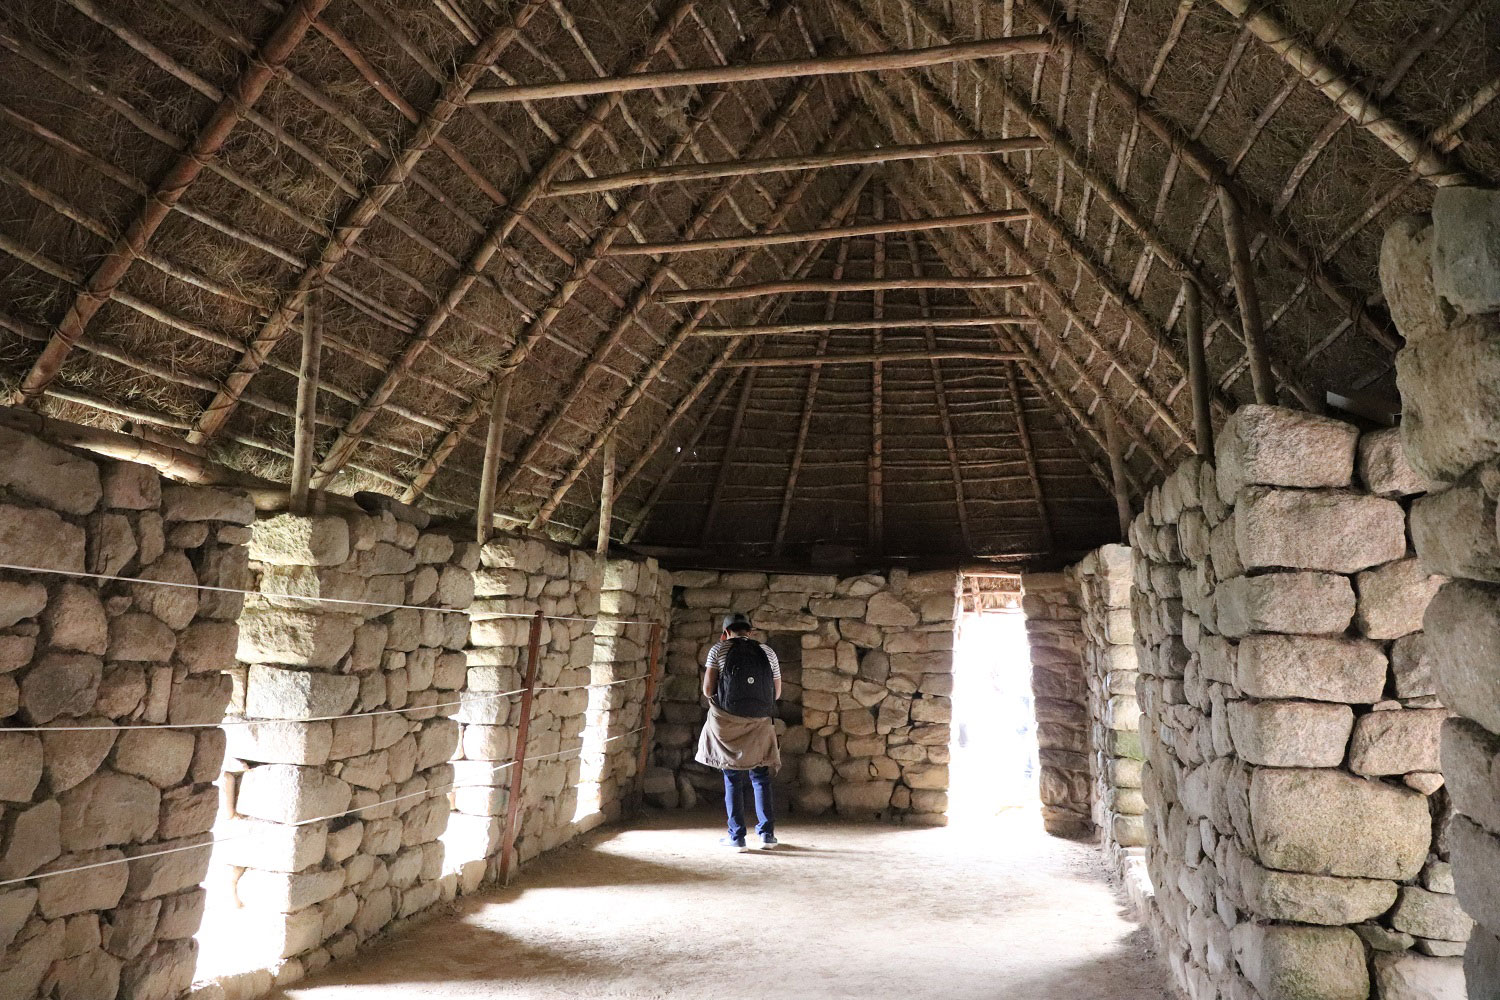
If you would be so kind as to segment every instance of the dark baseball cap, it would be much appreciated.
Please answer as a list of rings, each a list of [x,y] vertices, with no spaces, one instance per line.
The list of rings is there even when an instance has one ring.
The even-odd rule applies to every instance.
[[[752,628],[751,624],[747,616],[741,612],[737,612],[727,615],[723,618],[722,627],[724,631],[746,631]]]

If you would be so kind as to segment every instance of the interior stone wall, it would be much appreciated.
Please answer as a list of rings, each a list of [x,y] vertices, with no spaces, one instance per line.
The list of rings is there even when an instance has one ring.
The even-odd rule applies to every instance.
[[[762,639],[798,654],[800,663],[782,655],[783,696],[778,726],[783,766],[777,778],[783,804],[799,814],[893,819],[938,824],[946,822],[953,657],[958,581],[957,571],[910,573],[897,567],[885,575],[834,576],[702,571],[676,571],[674,607],[653,769],[646,786],[654,803],[689,806],[701,796],[722,797],[722,777],[692,760],[707,705],[701,694],[702,666],[709,648],[719,637],[724,613],[746,611]]]
[[[424,530],[426,515],[398,507],[396,513],[262,517],[252,527],[249,550],[255,595],[247,600],[240,624],[234,696],[229,708],[223,815],[216,830],[215,868],[228,909],[211,913],[221,940],[271,969],[282,984],[347,955],[391,924],[456,895],[457,876],[445,876],[442,836],[448,820],[447,790],[460,731],[450,704],[465,681],[465,655],[477,551],[442,534]],[[308,720],[255,724],[241,720]]]
[[[195,585],[242,587],[252,505],[240,495],[164,482],[153,469],[64,449],[17,431],[0,428],[0,561],[19,566],[104,574],[185,586],[175,587],[14,571],[0,572],[0,881],[134,857],[139,860],[0,888],[0,995],[10,1000],[44,997],[176,1000],[192,983],[209,851],[206,847],[146,858],[141,855],[204,843],[214,822],[224,737],[218,726],[230,694],[240,596],[197,591]],[[11,732],[34,726],[56,732]],[[99,731],[67,731],[66,727],[98,727]]]
[[[1069,837],[1090,835],[1092,828],[1090,798],[1090,730],[1087,683],[1083,659],[1085,645],[1078,583],[1064,573],[1024,573],[1021,579],[1023,608],[1030,651],[1040,767],[1040,791],[1044,826],[1049,833]]]
[[[1140,711],[1136,695],[1138,668],[1131,605],[1133,566],[1130,548],[1120,545],[1106,545],[1088,554],[1068,572],[1077,582],[1083,610],[1084,662],[1092,740],[1089,762],[1092,780],[1091,813],[1102,847],[1115,869],[1127,883],[1144,876],[1145,802],[1142,790],[1143,751],[1140,734]]]
[[[1408,546],[1407,511],[1425,484],[1404,462],[1396,430],[1366,432],[1335,419],[1253,404],[1231,414],[1217,440],[1214,464],[1190,458],[1151,493],[1131,529],[1143,736],[1148,758],[1144,778],[1150,875],[1156,888],[1153,928],[1179,983],[1193,997],[1332,998],[1463,997],[1458,955],[1472,923],[1458,905],[1447,854],[1456,829],[1438,765],[1439,732],[1447,713],[1434,695],[1421,615],[1438,584]]]
[[[1470,998],[1500,997],[1500,666],[1500,545],[1496,533],[1496,500],[1500,495],[1500,192],[1454,187],[1437,193],[1431,215],[1400,220],[1386,232],[1379,271],[1388,306],[1406,342],[1396,361],[1403,408],[1401,439],[1412,467],[1434,485],[1413,507],[1411,529],[1417,551],[1425,568],[1448,577],[1427,610],[1425,642],[1418,672],[1424,690],[1433,688],[1456,715],[1444,724],[1440,764],[1457,814],[1448,832],[1459,902],[1478,921],[1464,960]]]

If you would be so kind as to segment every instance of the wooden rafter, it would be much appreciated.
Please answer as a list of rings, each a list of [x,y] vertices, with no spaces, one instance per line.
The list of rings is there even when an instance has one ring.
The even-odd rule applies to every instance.
[[[878,360],[871,365],[870,448],[867,478],[867,546],[872,555],[883,553],[885,540],[884,443],[884,368]],[[871,288],[871,320],[884,320],[884,286],[886,282],[886,234],[877,234],[874,239]],[[885,218],[884,185],[874,203],[876,221]],[[877,328],[872,335],[872,347],[880,353],[884,336]]]
[[[640,243],[612,246],[608,252],[608,256],[647,255],[715,251],[756,246],[764,246],[866,236],[882,232],[911,232],[962,226],[977,226],[1024,221],[1029,216],[1021,210],[1001,211],[883,223],[869,223],[822,230],[808,230],[656,243]]]
[[[1015,365],[1006,365],[1007,394],[1014,413],[1017,432],[1025,460],[1027,475],[1041,528],[1044,548],[1051,551],[1054,547],[1055,540],[1029,426],[1026,416]]]
[[[730,421],[726,440],[720,459],[699,534],[700,545],[708,545],[714,534],[721,502],[737,459],[737,449],[743,428],[745,414],[754,389],[756,371],[750,370],[741,381],[740,389]]]
[[[67,357],[101,307],[113,297],[115,290],[168,215],[210,160],[215,158],[248,109],[255,104],[275,77],[277,70],[300,42],[328,0],[295,0],[229,89],[225,93],[189,145],[175,159],[72,300],[45,347],[21,382],[14,401],[22,405],[34,402],[57,375]]]
[[[581,147],[600,130],[623,96],[615,93],[597,101],[566,141],[556,146],[546,162],[530,177],[523,188],[470,254],[469,259],[436,307],[407,342],[382,379],[350,419],[318,467],[317,484],[325,487],[351,458],[366,427],[464,299],[495,254],[506,244],[521,221],[546,191],[558,172],[572,160],[573,151]],[[686,17],[695,0],[679,0],[657,26],[632,67],[645,69]],[[587,277],[579,273],[585,265],[576,261],[569,280],[581,282]],[[513,353],[504,366],[513,367],[520,362]]]
[[[849,364],[870,365],[910,362],[936,362],[944,360],[970,360],[1002,363],[1023,360],[1012,352],[972,349],[938,349],[934,347],[926,350],[912,350],[803,355],[771,356],[730,360],[725,363],[724,368],[735,369],[748,368],[757,369]]]
[[[249,341],[237,363],[197,421],[188,439],[199,443],[217,435],[227,423],[249,384],[301,311],[311,291],[323,283],[357,243],[391,198],[399,191],[460,108],[465,94],[476,84],[489,65],[515,40],[531,18],[545,6],[545,0],[529,0],[507,24],[497,26],[470,52],[438,94],[408,140],[345,213],[338,226],[325,239],[315,259],[306,263],[294,284]]]
[[[1002,275],[985,277],[881,278],[868,279],[783,281],[714,288],[688,288],[661,294],[657,300],[670,303],[689,302],[722,301],[776,295],[812,292],[844,292],[871,291],[879,293],[894,290],[927,289],[968,291],[980,288],[1010,288],[1023,287],[1032,283],[1031,275]],[[877,234],[877,245],[885,234]]]
[[[469,98],[470,103],[495,103],[602,94],[617,95],[632,91],[674,87],[906,69],[995,57],[1043,53],[1050,49],[1051,41],[1043,34],[986,40],[924,49],[821,57],[651,73],[635,71],[625,76],[539,84],[475,91]]]
[[[1037,138],[1022,138],[990,140],[979,139],[886,146],[868,149],[828,151],[823,153],[665,166],[557,183],[548,194],[555,198],[584,194],[595,194],[627,188],[720,178],[748,176],[893,162],[969,156],[988,156],[1041,148],[1042,142]]]

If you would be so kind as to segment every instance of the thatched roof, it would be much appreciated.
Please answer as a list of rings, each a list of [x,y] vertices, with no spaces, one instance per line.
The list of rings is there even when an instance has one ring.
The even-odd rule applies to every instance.
[[[1381,302],[1375,269],[1381,232],[1394,216],[1424,209],[1438,184],[1492,182],[1500,173],[1500,0],[1413,3],[1312,0],[1247,8],[1243,0],[814,0],[767,3],[760,0],[14,0],[0,15],[0,392],[52,415],[162,439],[272,480],[290,477],[304,306],[315,296],[324,331],[312,482],[332,490],[377,489],[459,516],[475,510],[492,393],[510,386],[497,512],[571,539],[593,531],[606,439],[619,466],[614,538],[788,561],[823,551],[938,558],[1067,551],[1115,534],[1102,404],[1118,410],[1132,492],[1195,449],[1182,322],[1184,277],[1201,287],[1217,416],[1253,393],[1218,194],[1240,207],[1279,402],[1321,407],[1325,393],[1392,395],[1397,335]],[[1048,50],[911,68],[471,104],[472,91],[663,70],[915,49],[1041,33]],[[611,187],[568,182],[660,167],[1032,135],[1034,149]],[[664,243],[1009,210],[1025,210],[1025,220],[656,255],[619,253],[633,243]],[[1032,274],[1019,287],[822,291],[707,301],[679,293],[793,279],[941,278]],[[702,336],[699,327],[1009,316],[1015,323]],[[937,352],[937,359],[748,368],[748,358]]]

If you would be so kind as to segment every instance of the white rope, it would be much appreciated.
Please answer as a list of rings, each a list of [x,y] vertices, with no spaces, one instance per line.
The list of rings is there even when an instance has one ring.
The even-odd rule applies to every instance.
[[[195,844],[179,846],[50,872],[39,873],[0,881],[0,888],[47,878],[73,874],[140,860],[211,847],[221,844],[250,838],[255,835],[249,833],[211,839]],[[372,809],[411,799],[449,791],[458,786],[456,780],[437,787],[367,804],[337,813],[307,819],[285,825],[304,826],[350,816]],[[526,764],[588,749],[584,744],[569,749],[535,757],[527,757]],[[643,726],[629,732],[604,739],[599,746],[645,731]],[[515,759],[491,768],[491,774],[513,767],[519,762]]]
[[[118,575],[0,563],[0,570],[38,574],[53,574],[67,577],[152,585],[281,600],[406,610],[429,611],[451,614],[468,614],[468,609],[445,608],[327,597],[271,593],[197,583],[187,583],[126,577]],[[647,620],[629,620],[612,617],[590,618],[543,614],[544,619],[556,621],[574,621],[598,623],[650,625],[655,623]],[[534,613],[485,611],[486,618],[532,619]]]
[[[38,733],[191,729],[215,728],[229,726],[244,726],[294,724],[329,721],[415,712],[434,711],[441,708],[458,707],[478,701],[512,697],[525,693],[527,688],[503,692],[463,692],[467,697],[459,701],[445,702],[428,705],[336,715],[282,719],[225,719],[217,723],[139,724],[119,725],[0,727],[0,732],[9,733],[29,732]],[[646,674],[625,679],[588,685],[550,686],[533,689],[535,693],[569,691],[608,687],[645,679]]]

